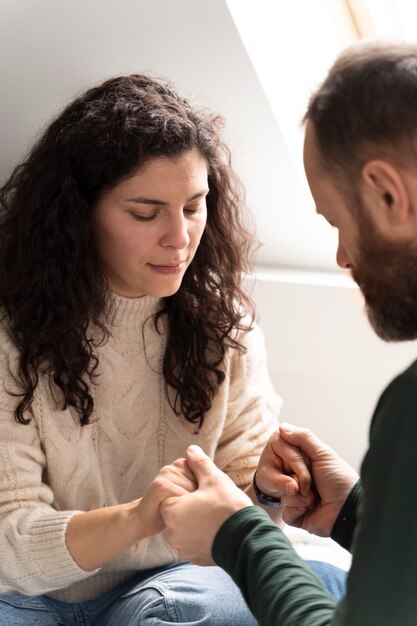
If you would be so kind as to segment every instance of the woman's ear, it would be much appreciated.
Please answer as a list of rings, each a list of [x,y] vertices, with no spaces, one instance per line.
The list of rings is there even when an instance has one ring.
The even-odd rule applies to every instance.
[[[393,230],[400,231],[409,225],[409,221],[413,216],[412,205],[406,177],[402,170],[383,160],[373,160],[366,163],[362,170],[362,182],[363,200],[368,212],[381,231],[394,234]]]

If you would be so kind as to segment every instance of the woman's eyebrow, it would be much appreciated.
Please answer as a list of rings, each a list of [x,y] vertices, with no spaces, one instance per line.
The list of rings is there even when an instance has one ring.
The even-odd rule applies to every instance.
[[[168,205],[170,203],[160,200],[146,197],[138,196],[126,199],[128,202],[132,202],[136,203],[153,205],[164,206]],[[203,197],[207,195],[210,189],[205,190],[197,193],[187,200],[187,204],[188,203]]]

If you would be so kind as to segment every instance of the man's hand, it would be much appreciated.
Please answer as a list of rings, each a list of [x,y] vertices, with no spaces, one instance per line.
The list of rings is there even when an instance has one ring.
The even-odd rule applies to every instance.
[[[198,489],[192,493],[186,494],[179,497],[169,497],[161,503],[161,513],[168,530],[168,540],[181,557],[201,565],[213,564],[211,553],[213,542],[218,530],[227,519],[236,511],[253,504],[250,498],[234,484],[228,476],[218,469],[208,456],[197,445],[191,445],[186,452],[186,458],[190,469],[193,473],[198,483]]]
[[[305,472],[299,464],[292,461],[295,448],[305,461],[305,468],[310,470],[311,478],[310,504],[301,507],[298,496],[285,495],[283,490],[282,501],[284,508],[283,519],[286,523],[306,530],[320,536],[329,536],[337,516],[351,489],[359,477],[356,471],[351,467],[328,446],[307,429],[284,424],[280,426],[279,435],[274,442],[273,448],[277,457],[282,459],[284,469],[296,472],[301,489],[305,494],[310,487],[310,482]],[[280,488],[285,480],[282,476],[275,479],[275,484]],[[288,446],[292,448],[291,457],[288,456],[289,450]]]

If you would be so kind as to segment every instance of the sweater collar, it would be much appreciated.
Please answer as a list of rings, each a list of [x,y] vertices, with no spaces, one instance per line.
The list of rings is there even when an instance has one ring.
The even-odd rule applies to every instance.
[[[111,313],[112,325],[113,329],[118,328],[125,331],[133,330],[135,333],[142,330],[143,324],[146,319],[152,316],[160,309],[162,299],[150,296],[145,296],[138,298],[128,298],[109,291],[109,297],[112,304]]]

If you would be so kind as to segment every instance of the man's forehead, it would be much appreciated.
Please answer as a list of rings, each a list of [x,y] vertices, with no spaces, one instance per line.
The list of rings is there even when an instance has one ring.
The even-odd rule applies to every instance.
[[[304,165],[306,171],[307,177],[322,178],[327,179],[325,168],[323,168],[321,156],[317,144],[316,135],[314,125],[311,121],[307,121],[305,126],[304,149],[303,153]]]

